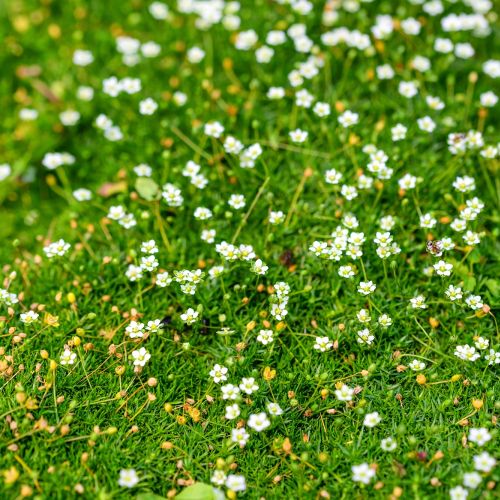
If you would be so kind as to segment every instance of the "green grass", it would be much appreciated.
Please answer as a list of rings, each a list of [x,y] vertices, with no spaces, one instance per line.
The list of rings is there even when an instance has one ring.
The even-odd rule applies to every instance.
[[[340,10],[338,23],[328,28],[321,23],[322,2],[314,2],[313,13],[302,17],[278,2],[241,1],[241,30],[256,29],[261,46],[268,31],[303,22],[325,61],[317,76],[295,89],[288,83],[287,74],[309,56],[295,51],[292,41],[276,48],[270,64],[257,64],[254,51],[236,51],[233,34],[218,24],[203,32],[195,27],[195,16],[180,13],[172,1],[169,21],[157,21],[148,13],[148,2],[19,0],[0,7],[0,31],[6,43],[0,61],[4,76],[0,81],[0,162],[11,165],[13,173],[0,183],[2,287],[21,296],[12,309],[0,304],[0,396],[1,498],[134,498],[147,491],[170,498],[192,482],[208,483],[216,468],[246,477],[246,498],[449,498],[449,490],[463,483],[463,474],[474,470],[473,457],[485,450],[495,457],[500,399],[498,369],[483,358],[471,363],[455,357],[455,348],[484,336],[497,351],[499,200],[498,159],[480,156],[481,147],[453,156],[447,146],[448,133],[481,130],[485,145],[497,144],[498,107],[482,108],[479,95],[499,87],[483,70],[484,61],[497,57],[498,26],[490,15],[492,34],[481,39],[467,32],[445,33],[439,19],[451,12],[472,12],[469,6],[445,2],[445,14],[432,18],[412,3],[364,2],[356,14]],[[419,36],[404,35],[398,28],[387,41],[373,42],[373,52],[322,45],[319,35],[342,25],[368,34],[378,14],[389,14],[400,21],[411,16],[425,21]],[[139,264],[141,242],[155,239],[160,270],[204,269],[205,275],[194,296],[183,294],[177,282],[163,288],[154,285],[152,272],[136,283],[124,276],[129,264]],[[326,242],[347,213],[355,214],[365,238],[362,260],[327,261],[314,256],[309,247],[316,240]],[[239,401],[241,416],[233,422],[224,418],[227,403],[208,373],[216,363],[228,367],[228,382],[238,385],[242,377],[254,377],[260,389]],[[386,152],[393,175],[348,201],[340,193],[341,184],[355,185],[360,170],[367,176],[369,157],[362,149],[369,143]],[[249,245],[270,268],[264,277],[251,273],[249,261],[226,262],[199,234],[205,228],[216,229],[216,240]],[[277,402],[285,412],[260,434],[248,428],[249,442],[241,449],[229,439],[237,422],[265,410],[267,402]],[[160,55],[127,68],[116,49],[114,38],[123,34],[162,45]],[[449,224],[474,195],[486,206],[467,228],[482,235],[479,245],[468,248]],[[457,246],[441,258],[454,265],[451,277],[428,276],[422,271],[439,260],[426,252],[426,240],[451,237]],[[373,240],[383,215],[397,217],[392,233],[402,252],[384,261],[378,258]],[[223,138],[231,134],[247,146],[258,142],[264,150],[252,169],[240,168],[237,156],[224,153]],[[141,78],[142,92],[113,98],[102,92],[102,80],[111,76]],[[472,44],[477,55],[465,60],[433,51],[436,36]],[[294,104],[294,93],[302,87],[333,108],[325,119]],[[274,284],[282,280],[290,286],[288,314],[281,323],[270,315]],[[165,328],[145,339],[131,340],[124,329],[133,317],[144,322],[161,318]],[[475,312],[462,301],[452,302],[443,293],[450,283],[480,297],[490,307]],[[168,182],[181,188],[185,203],[176,208],[154,199],[157,188]],[[493,468],[475,490],[469,489],[469,498],[495,498],[499,472]],[[75,156],[75,164],[48,171],[41,163],[45,153],[65,151]],[[123,141],[109,142],[94,122],[104,112],[123,131]],[[356,332],[364,327],[355,316],[362,307],[371,310],[372,346],[359,345]],[[189,160],[199,163],[210,184],[197,190],[181,172]],[[118,205],[135,215],[138,224],[128,230],[107,218],[109,207]],[[367,486],[352,481],[351,466],[363,463],[377,466],[376,476]],[[48,260],[42,248],[61,237],[72,246],[65,256]],[[152,356],[140,373],[134,372],[131,353],[140,343]],[[140,185],[132,168],[142,162],[152,166],[154,185]],[[136,469],[140,481],[132,490],[118,486],[120,469]],[[487,427],[493,438],[482,447],[467,440],[470,428]],[[399,81],[418,80],[420,93],[410,101],[397,92]],[[73,51],[84,48],[92,51],[96,62],[84,68],[72,64]],[[463,194],[452,187],[456,176],[474,176],[476,191]],[[361,389],[349,404],[338,400],[334,394],[340,383]],[[202,126],[217,119],[226,127],[222,139],[206,137]],[[77,109],[82,117],[74,127],[62,126],[58,114],[67,109]],[[345,129],[336,120],[344,109],[359,113],[359,124]],[[139,101],[151,96],[160,106],[152,116],[139,115]],[[420,74],[409,64],[417,54],[430,58],[432,69]],[[420,178],[415,190],[401,191],[397,182],[407,172]],[[438,125],[432,135],[419,129],[416,120],[429,114]],[[375,67],[390,63],[396,74],[393,80],[377,80]],[[196,45],[207,53],[200,64],[188,63],[186,50]],[[405,141],[393,142],[390,129],[399,122],[409,127]],[[190,306],[200,312],[199,321],[188,327],[179,318]],[[323,173],[333,167],[344,175],[340,185],[326,184]],[[357,293],[358,283],[371,279],[378,287],[369,298]],[[294,145],[287,133],[299,127],[310,133],[306,142]],[[231,194],[245,194],[246,207],[236,211],[226,204]],[[335,348],[323,353],[313,348],[316,337],[328,336]],[[89,103],[76,99],[80,85],[92,86],[96,95]],[[256,341],[259,329],[273,329],[275,342],[266,346]],[[270,86],[284,86],[286,98],[274,102],[265,96]],[[383,419],[374,429],[363,426],[364,414],[377,411]],[[93,191],[92,201],[76,202],[71,191],[83,187]],[[442,98],[446,109],[433,112],[425,102],[427,94]],[[33,123],[19,120],[20,108],[35,108],[40,114]],[[30,309],[39,312],[39,321],[29,326],[20,322],[20,314]],[[77,355],[74,365],[61,365],[59,358],[67,345]],[[430,213],[439,221],[433,229],[420,228],[419,215]],[[338,276],[339,265],[354,264],[357,275],[348,280]],[[427,298],[428,309],[411,309],[409,300],[420,293]],[[196,207],[210,207],[214,216],[208,221],[194,220]],[[392,435],[399,445],[393,452],[382,451],[380,441]],[[285,222],[274,226],[268,223],[269,211],[283,211]],[[179,89],[189,97],[185,106],[175,106],[171,95]],[[382,313],[391,316],[393,325],[383,330],[375,321]],[[216,264],[226,267],[222,276],[211,280],[207,271]],[[418,374],[407,367],[414,358],[427,363]]]

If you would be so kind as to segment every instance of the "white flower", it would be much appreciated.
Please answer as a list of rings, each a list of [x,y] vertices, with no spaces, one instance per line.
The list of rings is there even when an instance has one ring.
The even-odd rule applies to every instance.
[[[79,121],[80,117],[80,113],[74,110],[67,110],[60,113],[59,116],[60,119],[62,124],[66,126],[73,126]]]
[[[450,490],[450,499],[453,500],[466,500],[468,496],[468,490],[459,485],[451,489]]]
[[[145,115],[152,115],[157,110],[158,106],[158,104],[151,98],[147,98],[139,102],[139,110],[140,114]]]
[[[363,423],[364,426],[371,428],[376,426],[381,420],[381,418],[378,412],[372,412],[374,413],[370,413],[366,414]]]
[[[89,190],[84,188],[80,188],[74,191],[73,192],[73,196],[78,202],[86,201],[90,200],[92,197],[92,192]]]
[[[80,66],[86,66],[90,64],[95,60],[91,51],[78,49],[74,51],[73,56],[73,64]]]
[[[460,287],[456,287],[452,285],[449,285],[445,292],[446,296],[452,301],[459,300],[462,298],[462,290]]]
[[[474,468],[479,471],[488,473],[494,468],[496,464],[496,460],[487,452],[482,452],[482,453],[473,457],[474,464]]]
[[[285,219],[285,214],[281,211],[271,211],[269,214],[268,220],[270,224],[275,225],[281,224]]]
[[[298,143],[302,143],[306,141],[309,133],[298,128],[294,130],[289,132],[289,135],[292,141],[293,142]]]
[[[420,218],[420,227],[425,228],[433,228],[437,224],[437,220],[430,214],[429,213],[422,215]]]
[[[20,314],[20,321],[25,324],[31,324],[37,321],[39,317],[39,314],[33,311],[29,310],[28,312]]]
[[[388,64],[384,64],[376,67],[376,71],[377,77],[381,80],[388,80],[392,79],[395,75],[394,69]]]
[[[168,272],[164,272],[162,273],[158,273],[156,276],[156,285],[162,288],[163,288],[171,284],[172,280],[172,278],[170,277]]]
[[[148,352],[144,347],[141,347],[140,349],[132,351],[132,355],[133,361],[134,366],[139,366],[143,367],[148,361],[151,357],[151,356]]]
[[[252,271],[259,275],[265,275],[268,270],[268,266],[263,263],[261,259],[258,259],[252,263]]]
[[[246,51],[251,49],[258,41],[258,37],[256,33],[253,29],[249,29],[251,30],[243,31],[237,34],[235,41],[235,46],[238,50],[242,50]]]
[[[148,321],[146,329],[150,332],[152,333],[156,333],[163,328],[163,325],[160,319],[154,319],[156,320]]]
[[[141,53],[142,53],[144,57],[149,58],[155,57],[159,55],[161,51],[161,46],[155,42],[151,41],[150,41],[141,45]]]
[[[229,399],[230,400],[235,400],[239,397],[240,389],[232,384],[227,384],[221,387],[222,394],[222,398],[225,400]]]
[[[265,412],[262,412],[257,414],[251,414],[248,420],[248,426],[255,431],[260,432],[264,430],[269,427],[271,423],[267,416]]]
[[[43,250],[47,257],[50,259],[57,256],[64,256],[71,247],[70,243],[66,243],[63,239],[61,239],[55,242],[54,242],[43,248]]]
[[[205,123],[204,130],[205,135],[216,138],[220,137],[224,131],[224,128],[219,122],[215,121],[213,122]]]
[[[344,265],[346,266],[340,266],[339,270],[338,271],[339,276],[346,278],[350,278],[354,276],[355,272],[353,266],[349,265]]]
[[[398,123],[398,124],[391,128],[391,133],[393,142],[394,141],[398,141],[402,140],[406,138],[407,131],[407,127],[400,123]]]
[[[314,346],[314,349],[321,350],[319,351],[324,352],[330,349],[333,345],[329,338],[325,336],[326,337],[316,337]]]
[[[341,388],[336,390],[335,389],[335,394],[336,398],[340,401],[351,401],[355,392],[355,390],[344,384],[343,384]]]
[[[355,482],[360,482],[364,484],[369,484],[371,480],[375,475],[376,473],[374,469],[370,467],[367,463],[363,463],[359,465],[353,465],[351,469],[353,474],[351,479]]]
[[[161,2],[157,1],[156,1],[152,3],[151,3],[148,9],[153,18],[157,20],[163,20],[167,19],[169,10],[167,5]]]
[[[259,389],[259,386],[255,383],[255,379],[253,377],[250,377],[246,378],[242,378],[242,380],[240,384],[239,385],[240,390],[246,394],[250,395],[251,394]]]
[[[481,483],[482,479],[481,475],[477,472],[468,472],[470,473],[465,473],[463,477],[463,483],[465,487],[473,489],[477,488],[477,486]]]
[[[256,340],[264,345],[270,344],[269,343],[273,342],[273,331],[271,330],[260,330]]]
[[[231,420],[237,418],[240,414],[240,409],[237,403],[225,407],[226,408],[225,413],[225,418],[229,420]]]
[[[399,185],[401,189],[406,190],[414,189],[416,187],[416,183],[417,179],[416,177],[411,175],[412,174],[405,174],[398,182]]]
[[[278,416],[284,413],[282,409],[279,405],[278,403],[269,402],[266,406],[267,410],[271,416]]]
[[[266,96],[267,94],[268,99],[273,100],[277,100],[282,99],[285,95],[285,89],[281,87],[270,87],[268,90]]]
[[[442,260],[441,260],[434,264],[433,266],[436,272],[439,276],[450,276],[453,268],[453,265]]]
[[[225,486],[230,490],[235,492],[244,491],[246,490],[246,482],[244,476],[241,475],[229,474],[225,482]]]
[[[481,297],[478,295],[469,295],[465,300],[466,304],[472,309],[474,310],[478,310],[483,308],[484,304]]]
[[[345,128],[352,126],[358,123],[359,119],[359,115],[356,113],[354,113],[349,110],[347,110],[338,117],[338,122]]]
[[[226,152],[229,153],[234,154],[238,154],[242,151],[244,147],[242,143],[238,140],[232,136],[228,136],[225,140],[223,145]]]
[[[72,352],[68,349],[65,349],[63,353],[61,354],[60,359],[60,364],[63,365],[70,365],[74,364],[75,361],[77,356],[76,353]]]
[[[362,323],[367,323],[371,321],[371,318],[368,310],[366,309],[361,309],[361,310],[357,312],[357,319]]]
[[[436,126],[435,122],[428,116],[425,116],[425,117],[417,119],[417,124],[419,128],[420,129],[426,132],[431,133],[433,132]]]
[[[188,308],[187,311],[180,316],[181,320],[187,324],[190,325],[194,323],[198,320],[199,314],[199,312],[191,308]]]
[[[358,196],[358,194],[357,190],[355,186],[342,185],[341,189],[341,193],[348,201],[352,200]]]
[[[130,264],[132,265],[129,265],[125,274],[128,279],[133,282],[139,280],[143,277],[142,271],[143,271],[141,266],[137,266]]]
[[[387,437],[389,438],[382,439],[381,442],[381,446],[382,450],[386,451],[391,452],[395,450],[397,446],[397,442],[391,437]]]
[[[232,430],[231,435],[231,441],[238,444],[241,448],[245,446],[250,436],[244,427],[240,427],[242,428],[237,428]]]
[[[365,282],[360,282],[358,288],[358,292],[363,295],[369,295],[375,291],[376,287],[376,286],[372,281],[369,281]]]
[[[126,333],[128,334],[130,338],[142,338],[144,335],[144,324],[135,321],[131,321],[129,325],[125,328]]]
[[[38,117],[38,111],[34,109],[26,108],[22,108],[19,112],[19,118],[23,121],[33,121],[37,119]]]
[[[392,318],[390,317],[386,314],[382,314],[377,320],[379,324],[382,328],[387,328],[392,325]]]
[[[313,111],[317,116],[321,117],[325,117],[330,115],[331,111],[330,106],[328,103],[322,102],[318,102],[313,106]]]
[[[132,488],[137,485],[139,481],[139,477],[134,469],[121,469],[118,482],[119,486],[123,487]]]
[[[498,101],[498,97],[494,92],[490,91],[486,92],[485,92],[480,95],[480,101],[482,106],[487,107],[492,107],[496,105]]]
[[[231,195],[228,201],[228,205],[237,210],[242,209],[246,204],[245,198],[244,195],[240,194],[235,194]]]
[[[200,48],[196,46],[194,46],[187,51],[187,58],[190,63],[195,64],[199,63],[200,62],[204,59],[205,55],[205,51]]]
[[[489,346],[489,340],[482,337],[475,337],[475,345],[477,349],[484,350],[488,348]]]
[[[500,364],[500,352],[496,352],[494,349],[490,349],[488,354],[485,354],[484,358],[488,361],[488,365],[499,364]]]
[[[409,363],[409,367],[414,371],[420,371],[426,368],[426,364],[421,361],[414,359]]]
[[[412,307],[413,308],[417,308],[424,309],[428,307],[425,303],[425,297],[421,295],[419,295],[415,297],[410,299],[410,303]]]
[[[476,352],[475,347],[467,345],[457,345],[454,354],[460,359],[473,362],[480,358],[480,354]]]
[[[366,328],[357,332],[357,342],[360,344],[365,344],[370,345],[372,344],[374,339],[375,339],[374,335],[370,334],[370,331]]]
[[[482,446],[491,440],[492,436],[486,428],[470,428],[469,433],[468,439],[472,442],[477,444],[478,446]]]
[[[216,364],[210,372],[210,375],[215,383],[221,383],[219,382],[224,381],[228,380],[226,375],[228,371],[227,367]]]
[[[12,170],[10,165],[8,164],[0,164],[0,181],[2,181],[6,179],[11,173]]]
[[[403,81],[399,83],[398,90],[401,95],[407,98],[411,98],[415,96],[418,92],[416,83],[412,81]]]
[[[215,470],[211,478],[211,482],[216,485],[221,486],[225,484],[227,477],[224,471],[217,469],[219,470]]]

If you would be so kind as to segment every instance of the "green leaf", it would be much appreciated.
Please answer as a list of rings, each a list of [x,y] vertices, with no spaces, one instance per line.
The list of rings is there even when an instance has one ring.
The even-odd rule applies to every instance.
[[[176,495],[175,499],[182,500],[215,500],[214,488],[210,485],[203,483],[198,482],[186,488],[178,495]]]
[[[136,181],[135,188],[139,195],[144,199],[148,201],[152,201],[153,200],[158,199],[159,191],[159,187],[157,183],[152,179],[145,177],[139,177]]]
[[[493,296],[500,296],[500,282],[494,279],[487,279],[485,283],[487,287]]]
[[[135,500],[166,500],[166,498],[155,494],[151,492],[143,492],[145,493],[140,493],[136,496]]]
[[[474,291],[474,290],[476,286],[476,281],[475,277],[467,275],[463,280],[464,282],[464,290],[471,292]]]

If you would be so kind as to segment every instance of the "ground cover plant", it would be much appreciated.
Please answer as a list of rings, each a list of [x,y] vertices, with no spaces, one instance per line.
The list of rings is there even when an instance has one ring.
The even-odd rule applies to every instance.
[[[498,306],[498,114],[497,14],[491,0],[335,0],[175,1],[17,0],[1,4],[2,53],[0,147],[1,259],[0,306],[0,394],[1,498],[171,498],[203,500],[225,498],[495,498],[498,494],[498,433],[500,341],[495,310]]]

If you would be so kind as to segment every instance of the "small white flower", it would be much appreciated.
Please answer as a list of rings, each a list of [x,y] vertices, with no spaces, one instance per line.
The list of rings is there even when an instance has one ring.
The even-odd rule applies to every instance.
[[[139,102],[139,110],[140,114],[145,115],[150,115],[154,114],[158,107],[158,104],[151,98],[147,98]]]
[[[246,482],[244,476],[240,475],[230,474],[226,477],[225,485],[228,489],[232,491],[237,492],[245,491],[246,489]]]
[[[439,276],[450,276],[453,268],[453,265],[442,260],[440,260],[433,266],[436,272]]]
[[[236,418],[240,415],[240,409],[237,403],[225,407],[226,408],[225,413],[225,418],[229,420],[232,420]]]
[[[376,289],[376,285],[371,281],[366,281],[368,282],[360,282],[358,288],[358,292],[363,295],[369,295],[373,293]]]
[[[354,125],[358,123],[359,119],[359,115],[356,113],[354,113],[349,110],[347,110],[338,117],[338,122],[345,128],[347,128]]]
[[[298,143],[302,143],[306,141],[309,133],[298,128],[294,130],[289,132],[289,135],[292,141],[293,142]]]
[[[335,394],[336,398],[340,401],[351,401],[355,392],[356,391],[345,384],[343,384],[341,388],[336,390],[335,389]]]
[[[420,371],[426,368],[426,364],[421,361],[414,359],[409,363],[409,367],[414,371]]]
[[[187,311],[180,316],[181,320],[187,324],[190,325],[194,323],[198,320],[199,314],[199,312],[191,308],[188,308]]]
[[[278,416],[284,413],[282,409],[279,405],[278,403],[269,402],[266,406],[267,410],[271,416]]]
[[[397,442],[391,437],[387,437],[389,438],[382,439],[381,442],[381,446],[382,450],[390,452],[394,451],[397,447]]]
[[[240,427],[242,428],[237,428],[232,430],[231,435],[231,441],[238,444],[242,449],[246,444],[250,436],[244,427]]]
[[[139,481],[139,477],[134,469],[121,469],[118,481],[118,485],[122,487],[132,488],[137,485]]]
[[[144,367],[151,357],[151,356],[148,352],[144,347],[141,347],[140,349],[132,351],[132,355],[133,361],[134,366],[139,366]]]
[[[246,378],[242,378],[242,380],[240,384],[239,385],[240,390],[246,394],[251,395],[251,394],[259,389],[259,386],[255,383],[255,379],[253,377],[250,377]]]
[[[363,423],[364,426],[371,428],[376,426],[381,420],[381,418],[378,412],[372,412],[374,413],[370,413],[366,414]]]
[[[314,346],[313,347],[318,350],[322,352],[324,352],[330,349],[333,345],[329,338],[325,336],[326,337],[316,337]]]
[[[267,416],[265,412],[262,412],[257,414],[251,414],[248,420],[248,426],[255,431],[260,432],[264,430],[269,427],[271,423]]]
[[[227,376],[226,375],[228,371],[227,367],[216,364],[210,372],[210,375],[215,383],[219,383],[227,380]]]
[[[355,482],[360,482],[364,484],[369,484],[371,480],[377,472],[366,463],[363,463],[358,465],[353,465],[351,469],[353,474],[351,479]]]
[[[474,464],[474,468],[478,471],[489,473],[496,465],[496,460],[487,452],[482,452],[482,453],[473,457]]]
[[[472,428],[469,430],[469,434],[468,438],[470,442],[476,443],[478,446],[482,446],[491,440],[492,436],[486,428]]]
[[[20,316],[20,321],[25,324],[31,324],[37,321],[38,321],[39,315],[39,314],[33,311],[30,310],[25,313],[21,313]]]
[[[63,365],[70,365],[74,364],[75,361],[77,356],[76,353],[69,351],[71,350],[65,349],[63,353],[61,354],[60,359],[60,364]]]

